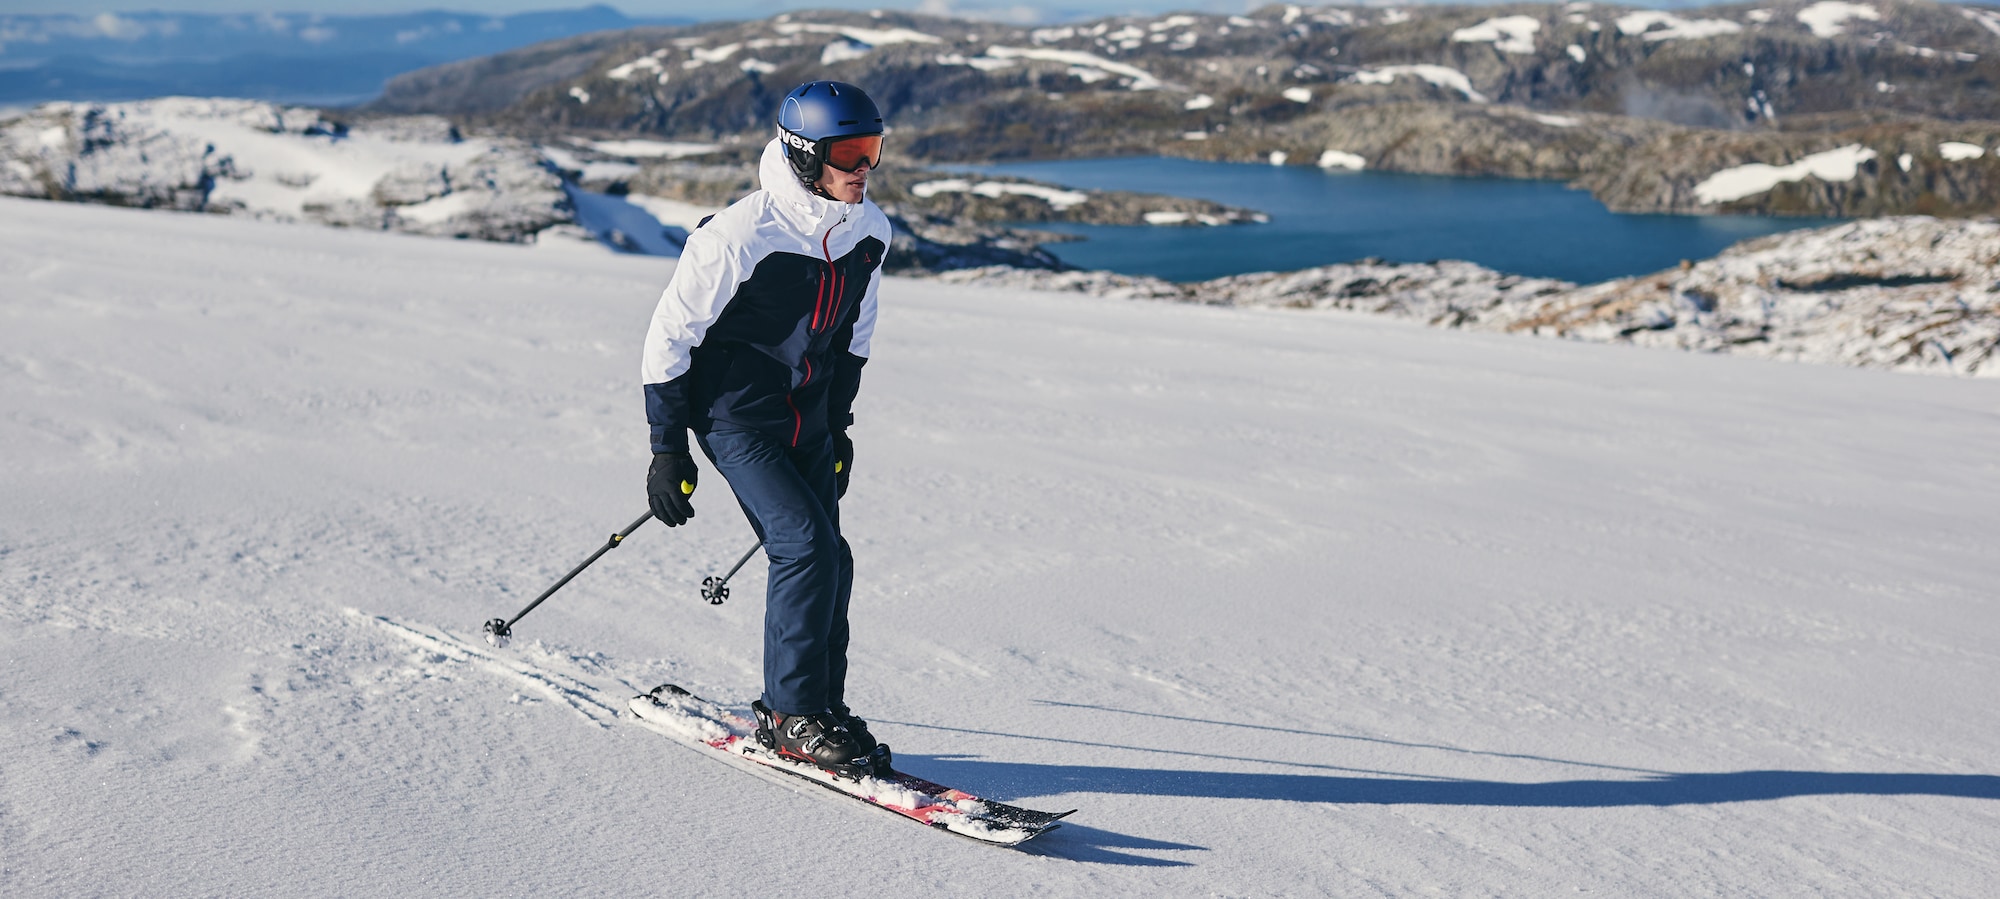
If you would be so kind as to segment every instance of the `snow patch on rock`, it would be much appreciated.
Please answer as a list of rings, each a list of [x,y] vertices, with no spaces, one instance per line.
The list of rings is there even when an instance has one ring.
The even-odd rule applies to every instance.
[[[1877,152],[1858,144],[1854,144],[1809,155],[1787,165],[1777,166],[1761,163],[1753,163],[1721,170],[1694,186],[1695,197],[1703,204],[1710,205],[1728,202],[1768,191],[1781,183],[1798,181],[1810,176],[1825,181],[1850,181],[1855,177],[1862,163],[1877,158]]]
[[[1541,20],[1525,15],[1514,15],[1488,19],[1476,25],[1456,30],[1451,37],[1454,42],[1488,42],[1501,52],[1520,54],[1532,54],[1536,52],[1535,36],[1541,28]]]
[[[1645,41],[1658,41],[1676,39],[1698,39],[1742,32],[1743,28],[1738,22],[1720,19],[1688,19],[1663,11],[1636,11],[1620,17],[1614,22],[1621,34],[1641,36]]]
[[[1487,97],[1472,88],[1470,80],[1463,72],[1446,66],[1427,64],[1389,66],[1356,72],[1351,79],[1354,83],[1380,85],[1390,84],[1401,76],[1415,77],[1435,85],[1459,91],[1469,100],[1479,103],[1487,102]]]
[[[1853,20],[1880,21],[1882,17],[1879,11],[1871,6],[1839,0],[1820,0],[1801,9],[1796,15],[1796,20],[1805,25],[1816,37],[1829,38],[1844,35],[1846,23]]]
[[[1331,149],[1323,151],[1317,162],[1318,167],[1325,169],[1340,168],[1357,171],[1366,169],[1366,160],[1361,156],[1353,153]]]
[[[1945,161],[1964,161],[1980,159],[1986,154],[1986,150],[1981,145],[1954,141],[1948,141],[1939,143],[1939,154]]]
[[[1025,183],[993,181],[973,182],[967,179],[942,179],[923,182],[910,186],[910,193],[920,198],[928,199],[940,193],[955,192],[967,192],[991,198],[997,198],[1010,194],[1033,197],[1043,200],[1056,210],[1064,210],[1087,201],[1090,195],[1086,192],[1066,190]]]
[[[1130,89],[1136,91],[1157,89],[1163,86],[1162,82],[1146,71],[1137,67],[1112,61],[1086,52],[1045,48],[1020,48],[1001,46],[991,46],[986,53],[988,57],[1000,60],[1024,59],[1060,62],[1099,70],[1131,79]]]

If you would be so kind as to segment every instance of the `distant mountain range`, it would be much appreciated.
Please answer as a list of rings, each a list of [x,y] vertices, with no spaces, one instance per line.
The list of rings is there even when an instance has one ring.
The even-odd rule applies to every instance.
[[[81,15],[0,15],[0,103],[21,104],[53,100],[117,100],[172,95],[225,96],[332,105],[361,102],[376,96],[386,79],[403,72],[581,34],[647,25],[686,24],[687,19],[634,19],[609,6],[499,16],[433,11],[394,15],[342,16],[290,13],[232,15],[158,12]]]

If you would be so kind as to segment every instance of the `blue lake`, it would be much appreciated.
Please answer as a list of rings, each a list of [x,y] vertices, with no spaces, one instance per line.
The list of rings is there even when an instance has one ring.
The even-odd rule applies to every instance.
[[[1031,227],[1085,236],[1088,240],[1047,247],[1076,266],[1190,281],[1256,271],[1290,270],[1375,256],[1404,263],[1459,258],[1507,272],[1588,282],[1647,273],[1712,256],[1737,241],[1778,232],[1829,224],[1836,220],[1737,216],[1624,215],[1612,213],[1586,192],[1551,182],[1320,170],[1308,167],[1206,162],[1168,158],[1125,158],[982,165],[957,170],[1012,175],[1079,188],[1135,191],[1201,198],[1270,214],[1270,223],[1211,227],[1119,226],[1036,224]]]

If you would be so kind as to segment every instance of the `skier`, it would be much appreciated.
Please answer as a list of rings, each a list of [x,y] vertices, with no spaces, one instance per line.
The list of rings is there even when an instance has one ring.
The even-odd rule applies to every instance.
[[[644,346],[642,379],[654,457],[646,480],[650,508],[669,528],[688,522],[698,478],[687,433],[730,485],[770,561],[763,637],[764,685],[755,709],[763,741],[780,755],[832,770],[887,768],[887,754],[843,700],[853,559],[840,530],[838,502],[850,483],[854,447],[846,433],[875,324],[880,268],[892,234],[887,218],[865,195],[867,177],[881,162],[884,125],[879,109],[860,88],[842,82],[814,81],[792,90],[779,105],[778,134],[762,151],[759,189],[696,228],[653,315]]]

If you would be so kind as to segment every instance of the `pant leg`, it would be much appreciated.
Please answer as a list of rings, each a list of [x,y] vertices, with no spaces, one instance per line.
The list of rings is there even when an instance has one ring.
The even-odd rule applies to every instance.
[[[839,536],[830,441],[797,449],[757,432],[730,430],[698,435],[700,446],[729,484],[763,542],[769,566],[764,642],[764,703],[786,714],[814,713],[831,708],[841,697],[846,665],[846,601],[851,585],[844,542]]]

